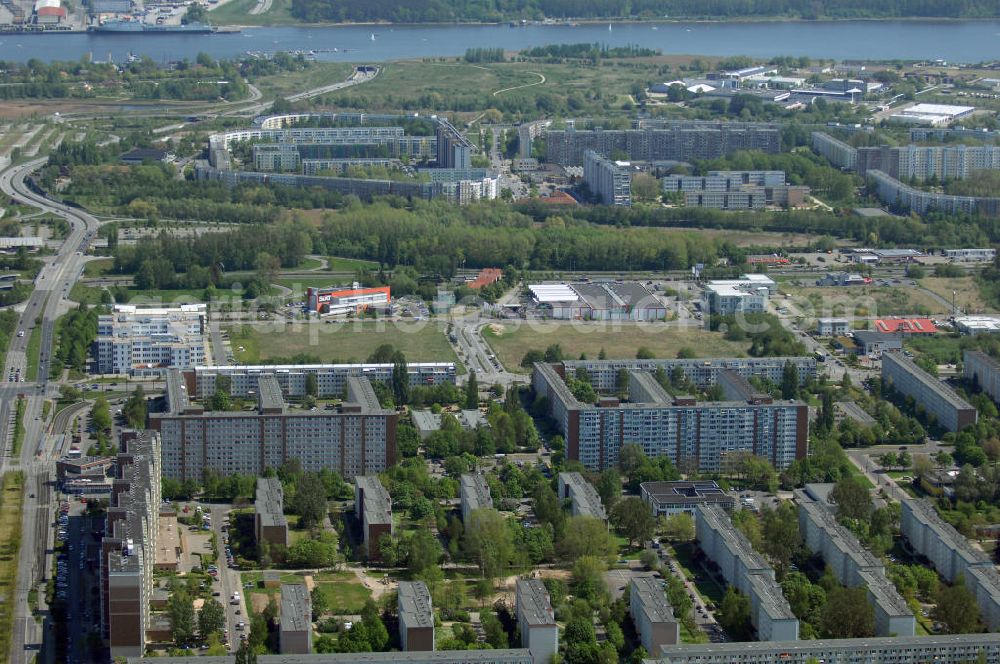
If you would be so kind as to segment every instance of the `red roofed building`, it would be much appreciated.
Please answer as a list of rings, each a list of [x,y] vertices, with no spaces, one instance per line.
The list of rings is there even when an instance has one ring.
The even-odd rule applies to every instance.
[[[759,264],[780,265],[789,264],[790,260],[785,257],[779,256],[775,254],[771,254],[769,255],[748,255],[746,260],[748,264]]]
[[[883,333],[918,334],[933,334],[939,332],[931,319],[923,318],[891,318],[889,319],[878,319],[874,321],[873,330]]]
[[[60,6],[54,7],[49,6],[39,7],[36,13],[36,19],[38,23],[46,23],[48,24],[57,23],[66,18],[66,9]]]
[[[497,282],[502,278],[502,270],[498,268],[484,268],[479,273],[475,279],[467,283],[467,286],[472,289],[479,289]]]

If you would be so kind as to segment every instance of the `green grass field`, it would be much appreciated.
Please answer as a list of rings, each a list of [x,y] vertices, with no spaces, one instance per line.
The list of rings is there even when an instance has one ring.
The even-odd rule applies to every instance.
[[[9,661],[15,602],[14,594],[16,590],[17,559],[20,552],[24,479],[22,472],[8,472],[3,476],[2,489],[0,496],[0,504],[3,508],[0,512],[0,559],[3,563],[0,567],[0,654],[0,661]]]
[[[359,107],[374,103],[379,109],[400,108],[440,111],[444,109],[485,110],[494,105],[493,99],[503,96],[523,97],[531,103],[549,95],[574,99],[577,105],[583,104],[595,111],[620,111],[623,104],[629,102],[632,85],[657,75],[660,65],[636,59],[625,62],[610,62],[602,66],[578,63],[554,64],[539,62],[472,64],[457,60],[448,62],[405,61],[386,64],[383,71],[375,80],[325,96],[341,106]],[[594,99],[594,90],[600,91],[600,99]]]
[[[608,358],[634,358],[639,347],[646,347],[658,358],[674,358],[680,349],[689,348],[702,357],[742,356],[746,354],[747,344],[727,341],[720,333],[710,332],[700,328],[686,328],[662,324],[636,325],[632,324],[570,323],[549,322],[536,325],[521,324],[516,327],[494,324],[483,329],[483,337],[496,353],[501,362],[510,370],[516,370],[526,352],[533,350],[543,351],[552,344],[559,344],[567,357],[575,358],[584,353],[589,358],[597,358],[603,348]]]
[[[366,601],[371,595],[371,591],[363,586],[355,575],[349,572],[323,572],[315,577],[319,593],[325,596],[331,613],[340,615],[347,614],[356,614],[360,612]]]
[[[41,338],[42,326],[36,324],[31,331],[26,350],[27,359],[26,380],[29,382],[33,382],[37,379],[40,357]]]
[[[313,320],[308,323],[286,324],[280,321],[269,324],[228,328],[237,363],[252,363],[278,357],[288,357],[301,353],[316,355],[324,362],[362,362],[381,344],[390,344],[404,353],[409,361],[458,361],[445,335],[443,326],[428,321],[414,322],[348,321],[327,323]]]
[[[926,292],[910,287],[853,287],[847,290],[841,288],[801,287],[788,286],[783,288],[783,292],[788,292],[797,306],[810,317],[829,316],[845,316],[878,317],[907,315],[918,316],[943,315],[949,313],[948,308]]]

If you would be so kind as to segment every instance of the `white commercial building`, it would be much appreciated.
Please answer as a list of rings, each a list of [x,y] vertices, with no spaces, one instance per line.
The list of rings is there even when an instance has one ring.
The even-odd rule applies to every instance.
[[[965,262],[992,262],[996,257],[996,248],[966,248],[964,249],[952,249],[944,250],[944,256],[954,261]]]
[[[918,103],[889,116],[889,120],[904,123],[938,126],[947,125],[961,118],[970,115],[976,107],[925,103]]]
[[[204,363],[206,355],[206,340],[207,310],[205,304],[189,304],[168,308],[141,308],[130,305],[116,305],[111,313],[98,316],[98,331],[93,346],[96,374],[139,374],[155,372],[167,367],[185,369]]]
[[[954,318],[954,325],[961,333],[966,334],[995,333],[1000,332],[1000,316],[960,316]]]
[[[850,325],[848,320],[844,318],[820,318],[817,322],[817,335],[822,337],[827,336],[838,336],[845,335],[850,329]]]
[[[766,310],[770,289],[765,285],[742,280],[727,280],[723,281],[711,281],[704,288],[703,306],[708,313],[726,315],[741,313],[758,313]]]

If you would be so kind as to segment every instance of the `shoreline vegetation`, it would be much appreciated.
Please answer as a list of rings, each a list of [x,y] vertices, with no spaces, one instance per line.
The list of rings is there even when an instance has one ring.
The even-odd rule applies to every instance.
[[[704,24],[708,25],[742,23],[807,23],[811,24],[865,22],[877,23],[884,22],[956,23],[986,20],[993,21],[1000,20],[1000,9],[994,15],[974,17],[934,16],[868,16],[805,18],[798,16],[769,15],[724,17],[700,17],[686,18],[682,17],[554,19],[550,20],[529,20],[524,26],[558,27],[569,24],[580,25],[602,25],[607,23],[612,25],[677,24]],[[280,23],[285,26],[328,28],[333,27],[454,27],[499,26],[511,23],[511,20],[477,21],[473,20],[396,22],[390,21],[314,21],[294,20]],[[230,23],[225,27],[252,28],[266,27],[267,23]],[[268,14],[261,14],[259,18],[266,18]],[[511,26],[514,30],[522,26]]]
[[[811,0],[762,0],[749,4],[741,0],[608,0],[596,4],[587,0],[524,0],[519,3],[498,2],[485,4],[464,0],[412,0],[406,4],[387,0],[370,0],[366,3],[352,3],[345,0],[282,0],[278,3],[289,18],[305,22],[413,24],[453,23],[532,24],[562,24],[615,22],[769,20],[830,20],[916,18],[984,19],[997,17],[1000,13],[994,0],[829,0],[819,5]]]

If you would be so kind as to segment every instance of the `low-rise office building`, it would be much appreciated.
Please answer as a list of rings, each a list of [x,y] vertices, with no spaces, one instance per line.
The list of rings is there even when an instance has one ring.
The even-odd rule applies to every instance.
[[[103,538],[100,544],[100,582],[99,592],[101,611],[99,621],[110,650],[111,658],[143,656],[147,641],[147,631],[151,629],[150,611],[153,589],[153,575],[156,557],[159,513],[161,501],[160,437],[154,430],[122,435],[121,450],[116,458]]]
[[[207,338],[206,336],[207,310],[205,304],[189,304],[177,307],[159,308],[141,308],[130,305],[115,305],[111,313],[98,315],[98,331],[92,349],[96,373],[143,375],[158,372],[166,367],[186,369],[205,363]]]
[[[400,642],[401,650],[405,652],[424,651],[435,651],[435,626],[431,595],[424,581],[417,581],[413,582],[401,581],[398,585],[398,607]]]
[[[558,640],[559,632],[549,594],[541,579],[517,579],[515,589],[516,613],[521,639],[521,646],[531,652],[535,664],[549,664],[558,652]]]
[[[1000,332],[1000,317],[996,316],[991,316],[978,315],[974,316],[956,316],[953,321],[955,328],[963,334],[971,335],[985,333],[996,333]]]
[[[280,481],[275,477],[270,478],[258,478],[255,500],[255,535],[258,546],[265,542],[269,544],[276,544],[288,547],[288,523],[283,511],[283,491]]]
[[[584,167],[584,180],[599,203],[616,206],[631,206],[631,177],[630,166],[629,162],[614,161],[592,150],[588,150],[585,154]]]
[[[391,497],[377,476],[356,476],[354,480],[355,484],[355,516],[361,524],[362,529],[363,545],[370,561],[380,559],[379,542],[383,535],[391,535],[393,530]]]
[[[349,376],[343,379],[348,398],[336,409],[310,410],[290,407],[285,401],[277,373],[252,374],[254,388],[245,391],[257,401],[256,410],[206,411],[204,405],[189,399],[190,374],[186,382],[177,370],[168,370],[163,409],[149,415],[150,428],[158,431],[162,438],[164,476],[176,479],[200,479],[208,469],[226,476],[237,473],[260,476],[269,468],[277,468],[289,458],[298,458],[304,470],[314,472],[326,468],[335,470],[345,477],[379,472],[392,465],[396,458],[395,432],[398,415],[395,411],[382,408],[368,379]]]
[[[913,636],[915,632],[915,618],[908,605],[885,575],[885,568],[881,561],[863,546],[853,534],[838,523],[834,514],[825,506],[815,501],[804,490],[796,490],[795,495],[799,510],[799,524],[806,546],[813,552],[821,555],[826,565],[840,584],[851,587],[865,587],[867,592],[869,603],[874,609],[876,635],[884,636]]]
[[[745,283],[741,281],[728,281],[712,281],[705,285],[704,289],[703,306],[706,312],[710,314],[729,315],[741,313],[761,313],[765,311],[769,300],[769,290],[752,283]]]
[[[254,396],[260,375],[272,374],[277,380],[285,398],[306,397],[310,374],[315,377],[317,389],[316,398],[340,397],[350,378],[365,378],[371,381],[389,382],[392,378],[394,365],[390,363],[365,363],[359,364],[254,365],[196,366],[193,372],[185,372],[183,376],[188,393],[200,399],[207,399],[215,394],[217,378],[222,377],[226,381],[230,396],[245,399]],[[408,382],[411,387],[447,383],[455,384],[456,370],[454,362],[412,362],[407,364]]]
[[[798,639],[798,622],[775,579],[774,571],[760,555],[754,551],[749,541],[732,523],[728,514],[717,505],[699,505],[696,510],[696,534],[698,545],[705,555],[716,564],[726,581],[751,600],[751,620],[761,641],[785,641]]]
[[[462,474],[460,480],[460,499],[463,523],[468,523],[469,516],[474,510],[494,507],[485,475],[478,474]]]
[[[886,333],[868,330],[858,330],[853,332],[853,339],[861,354],[879,358],[883,352],[892,351],[902,351],[902,335],[897,333]]]
[[[994,358],[981,351],[975,350],[964,350],[963,355],[963,373],[964,379],[987,394],[996,402],[1000,402],[1000,363]]]
[[[735,508],[736,497],[724,490],[713,480],[690,480],[686,481],[664,481],[644,482],[639,485],[642,499],[649,505],[654,516],[670,516],[681,513],[694,514],[698,505],[705,504],[715,504],[730,512]]]
[[[961,579],[976,598],[982,618],[992,632],[1000,629],[1000,578],[990,557],[972,544],[952,526],[943,520],[929,502],[919,499],[908,499],[901,501],[902,508],[900,525],[902,534],[914,551],[928,559],[938,573],[949,583],[954,583]]]
[[[918,366],[909,358],[898,352],[883,352],[882,357],[882,381],[890,384],[894,390],[906,396],[910,396],[932,416],[948,431],[956,432],[977,422],[977,410],[959,396],[937,378],[929,374]]]
[[[579,472],[561,472],[558,477],[559,495],[560,500],[570,499],[571,505],[571,512],[573,516],[583,515],[607,521],[607,515],[596,489]]]
[[[536,394],[547,399],[548,412],[566,442],[567,458],[580,461],[588,468],[597,470],[616,466],[621,446],[627,443],[638,443],[648,457],[667,456],[680,468],[705,472],[719,472],[727,453],[747,453],[764,457],[778,468],[784,468],[805,455],[808,426],[807,405],[797,401],[730,400],[714,402],[698,402],[692,397],[672,396],[665,392],[648,372],[630,370],[629,387],[631,402],[619,403],[609,397],[599,405],[579,402],[566,384],[562,372],[571,375],[577,365],[586,366],[587,361],[554,365],[543,363],[534,364],[533,383]],[[698,369],[717,380],[726,362],[706,362]],[[754,366],[731,363],[734,369]],[[606,392],[614,392],[616,383],[612,382]],[[592,384],[600,391],[599,382],[592,377]]]
[[[651,577],[633,577],[630,582],[629,603],[629,610],[637,634],[643,646],[648,653],[658,653],[661,646],[680,644],[680,625],[658,579]]]
[[[943,251],[943,255],[950,260],[958,262],[991,262],[995,260],[996,256],[996,248],[966,248],[964,249],[947,249]]]
[[[838,336],[847,334],[850,330],[850,324],[848,320],[844,318],[821,318],[817,320],[817,335],[825,337],[830,336]]]
[[[390,287],[384,287],[362,288],[356,281],[351,288],[340,288],[336,287],[320,288],[308,287],[306,294],[306,307],[308,311],[323,315],[343,315],[364,313],[368,308],[383,310],[388,307],[391,299]]]
[[[812,662],[855,664],[960,664],[976,661],[983,661],[993,664],[1000,662],[1000,634],[981,634],[912,636],[914,637],[882,637],[847,639],[829,639],[775,642],[736,642],[682,645],[663,648],[658,659],[644,660],[644,664],[773,664],[808,664]]]
[[[304,584],[281,584],[280,600],[279,651],[282,654],[310,654],[312,650],[312,613],[310,592]]]

